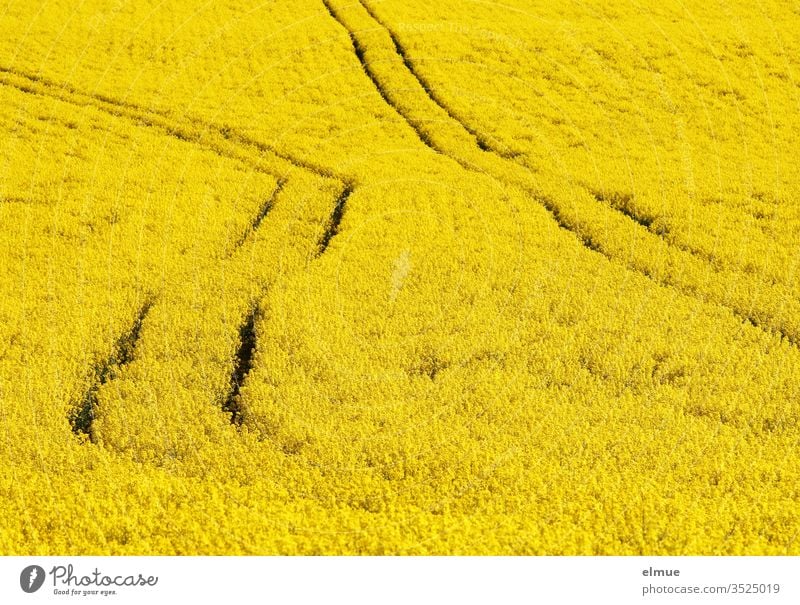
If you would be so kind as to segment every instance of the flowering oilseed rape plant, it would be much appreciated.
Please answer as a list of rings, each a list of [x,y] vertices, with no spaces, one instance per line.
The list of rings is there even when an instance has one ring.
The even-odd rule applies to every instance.
[[[800,525],[800,477],[796,463],[800,385],[800,291],[797,286],[800,181],[797,172],[799,13],[780,2],[687,6],[681,3],[539,2],[482,3],[356,0],[210,4],[94,1],[9,4],[0,15],[0,411],[3,421],[0,491],[0,553],[16,554],[797,554]]]

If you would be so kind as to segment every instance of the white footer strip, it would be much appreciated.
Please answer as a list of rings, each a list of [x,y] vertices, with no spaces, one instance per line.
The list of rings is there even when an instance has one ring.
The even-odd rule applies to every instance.
[[[0,604],[75,603],[136,604],[228,602],[232,605],[248,603],[297,603],[362,605],[483,604],[685,603],[800,604],[800,559],[790,557],[37,557],[0,557]]]

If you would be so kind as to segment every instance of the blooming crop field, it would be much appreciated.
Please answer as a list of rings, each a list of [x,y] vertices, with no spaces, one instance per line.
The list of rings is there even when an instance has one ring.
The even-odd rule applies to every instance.
[[[800,554],[800,7],[777,0],[686,3],[676,0],[625,1],[321,0],[236,1],[8,0],[0,12],[0,554],[690,554]]]

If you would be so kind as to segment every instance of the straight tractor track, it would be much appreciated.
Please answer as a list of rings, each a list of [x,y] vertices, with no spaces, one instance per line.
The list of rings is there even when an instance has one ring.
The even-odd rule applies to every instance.
[[[275,188],[270,196],[261,206],[251,222],[237,240],[228,256],[231,255],[255,234],[258,229],[273,207],[278,196],[282,191],[286,183],[286,179],[279,179]]]
[[[409,54],[393,30],[377,14],[368,3],[363,0],[358,0],[370,17],[384,29],[389,36],[394,46],[395,51],[401,59],[406,68],[419,84],[431,101],[441,108],[451,119],[461,125],[472,137],[477,147],[483,151],[488,151],[505,158],[515,158],[518,154],[498,148],[495,144],[459,117],[434,89],[416,67],[410,59]]]
[[[322,1],[330,16],[343,27],[348,34],[355,54],[363,70],[386,104],[398,114],[408,125],[412,129],[423,144],[438,154],[446,155],[445,151],[439,148],[412,118],[395,102],[391,98],[391,92],[384,87],[377,74],[366,59],[366,49],[353,31],[351,31],[328,0]]]
[[[130,328],[118,337],[111,353],[103,362],[94,368],[95,379],[83,396],[79,405],[69,417],[73,432],[77,435],[85,435],[91,442],[95,441],[93,426],[98,404],[98,393],[100,388],[117,377],[120,371],[134,359],[135,349],[140,338],[142,326],[153,304],[152,299],[148,299],[137,312]]]
[[[222,406],[223,411],[230,414],[231,423],[237,427],[241,425],[243,419],[240,392],[248,375],[252,369],[257,342],[256,324],[260,315],[260,308],[255,304],[247,314],[239,329],[239,342],[234,359],[234,365],[230,380],[231,388]]]
[[[327,249],[332,238],[338,234],[339,230],[339,226],[344,215],[346,205],[349,198],[352,193],[353,189],[347,186],[337,199],[323,234],[318,243],[316,257],[320,257]]]

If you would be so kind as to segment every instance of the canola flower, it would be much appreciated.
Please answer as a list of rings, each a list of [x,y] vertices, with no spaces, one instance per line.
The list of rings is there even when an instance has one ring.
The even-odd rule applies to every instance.
[[[18,554],[796,554],[800,515],[796,464],[800,367],[797,279],[798,181],[793,171],[798,96],[793,84],[799,17],[779,3],[692,7],[651,2],[621,7],[605,1],[496,5],[350,0],[193,5],[91,1],[76,6],[11,4],[0,18],[0,182],[0,408],[3,416],[0,553]]]

